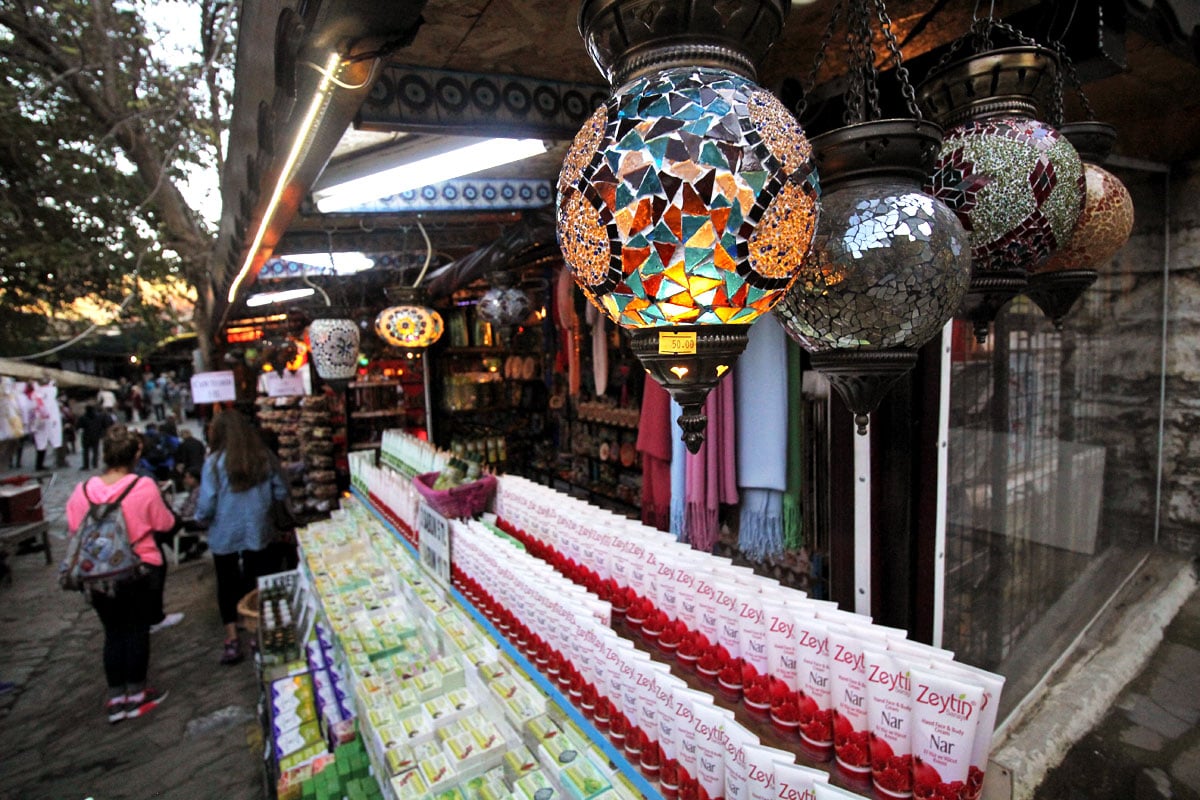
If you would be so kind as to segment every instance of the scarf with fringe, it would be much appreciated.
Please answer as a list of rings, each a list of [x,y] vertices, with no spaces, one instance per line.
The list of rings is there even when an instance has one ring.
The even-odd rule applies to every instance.
[[[782,553],[784,546],[783,501],[787,482],[788,444],[788,375],[787,336],[774,315],[765,315],[751,327],[746,351],[740,356],[735,370],[737,433],[737,483],[742,492],[738,546],[743,555],[755,562]]]
[[[644,385],[637,443],[637,449],[641,452],[643,477],[641,520],[646,524],[664,531],[669,530],[672,494],[671,471],[672,449],[671,434],[670,395],[652,378],[647,378]]]

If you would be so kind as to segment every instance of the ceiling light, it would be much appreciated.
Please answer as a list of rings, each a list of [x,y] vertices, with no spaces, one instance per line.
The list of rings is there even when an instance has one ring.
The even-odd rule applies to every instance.
[[[428,140],[420,146],[401,147],[356,159],[344,165],[331,165],[314,188],[313,199],[319,211],[325,213],[348,209],[376,199],[396,195],[412,189],[481,171],[545,153],[549,147],[540,139],[480,139],[469,137],[448,137],[443,140]]]
[[[257,293],[246,300],[246,306],[251,307],[256,307],[298,299],[310,296],[315,293],[315,289],[308,287],[272,292]]]

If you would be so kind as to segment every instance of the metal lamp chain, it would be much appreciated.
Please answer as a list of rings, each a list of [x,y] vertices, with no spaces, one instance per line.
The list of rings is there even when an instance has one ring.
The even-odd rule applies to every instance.
[[[894,61],[897,77],[900,83],[902,95],[905,100],[907,109],[912,117],[918,120],[922,120],[922,114],[916,101],[915,90],[912,84],[909,73],[903,62],[900,47],[891,26],[891,21],[886,11],[884,0],[875,0],[877,17],[889,51]]]
[[[1069,56],[1065,46],[1061,40],[1055,40],[1052,45],[1059,59],[1060,67],[1055,86],[1059,93],[1059,97],[1056,101],[1056,111],[1059,116],[1054,124],[1059,125],[1064,121],[1062,90],[1063,86],[1062,81],[1064,71],[1066,80],[1070,81],[1084,110],[1086,119],[1093,122],[1096,118],[1094,110],[1085,93],[1073,60]]]
[[[868,119],[879,119],[881,115],[879,101],[878,74],[875,64],[875,58],[872,32],[870,23],[869,0],[862,0],[855,11],[858,18],[861,64],[864,81],[864,93],[867,109]]]
[[[803,88],[804,92],[800,101],[796,104],[795,113],[798,119],[802,117],[807,109],[808,99],[816,84],[816,79],[826,57],[829,45],[832,39],[842,8],[842,0],[837,0],[834,6],[828,23],[825,29],[815,57],[814,62]]]

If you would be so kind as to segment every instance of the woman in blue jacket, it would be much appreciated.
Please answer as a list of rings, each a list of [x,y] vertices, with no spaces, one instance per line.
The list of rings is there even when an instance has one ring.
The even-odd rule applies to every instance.
[[[209,524],[207,536],[216,571],[217,598],[225,634],[221,664],[236,664],[242,660],[243,654],[237,631],[237,602],[256,586],[257,578],[267,571],[267,547],[273,534],[270,516],[271,501],[286,499],[287,488],[280,474],[276,460],[244,415],[228,409],[213,419],[209,435],[210,453],[204,463],[195,519]]]

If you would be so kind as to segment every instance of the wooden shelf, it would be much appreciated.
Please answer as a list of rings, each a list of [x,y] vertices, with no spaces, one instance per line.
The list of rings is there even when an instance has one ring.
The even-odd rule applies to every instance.
[[[354,419],[381,418],[398,416],[402,416],[414,411],[423,411],[423,409],[394,409],[390,410],[364,411],[355,411],[350,413],[350,417]]]

